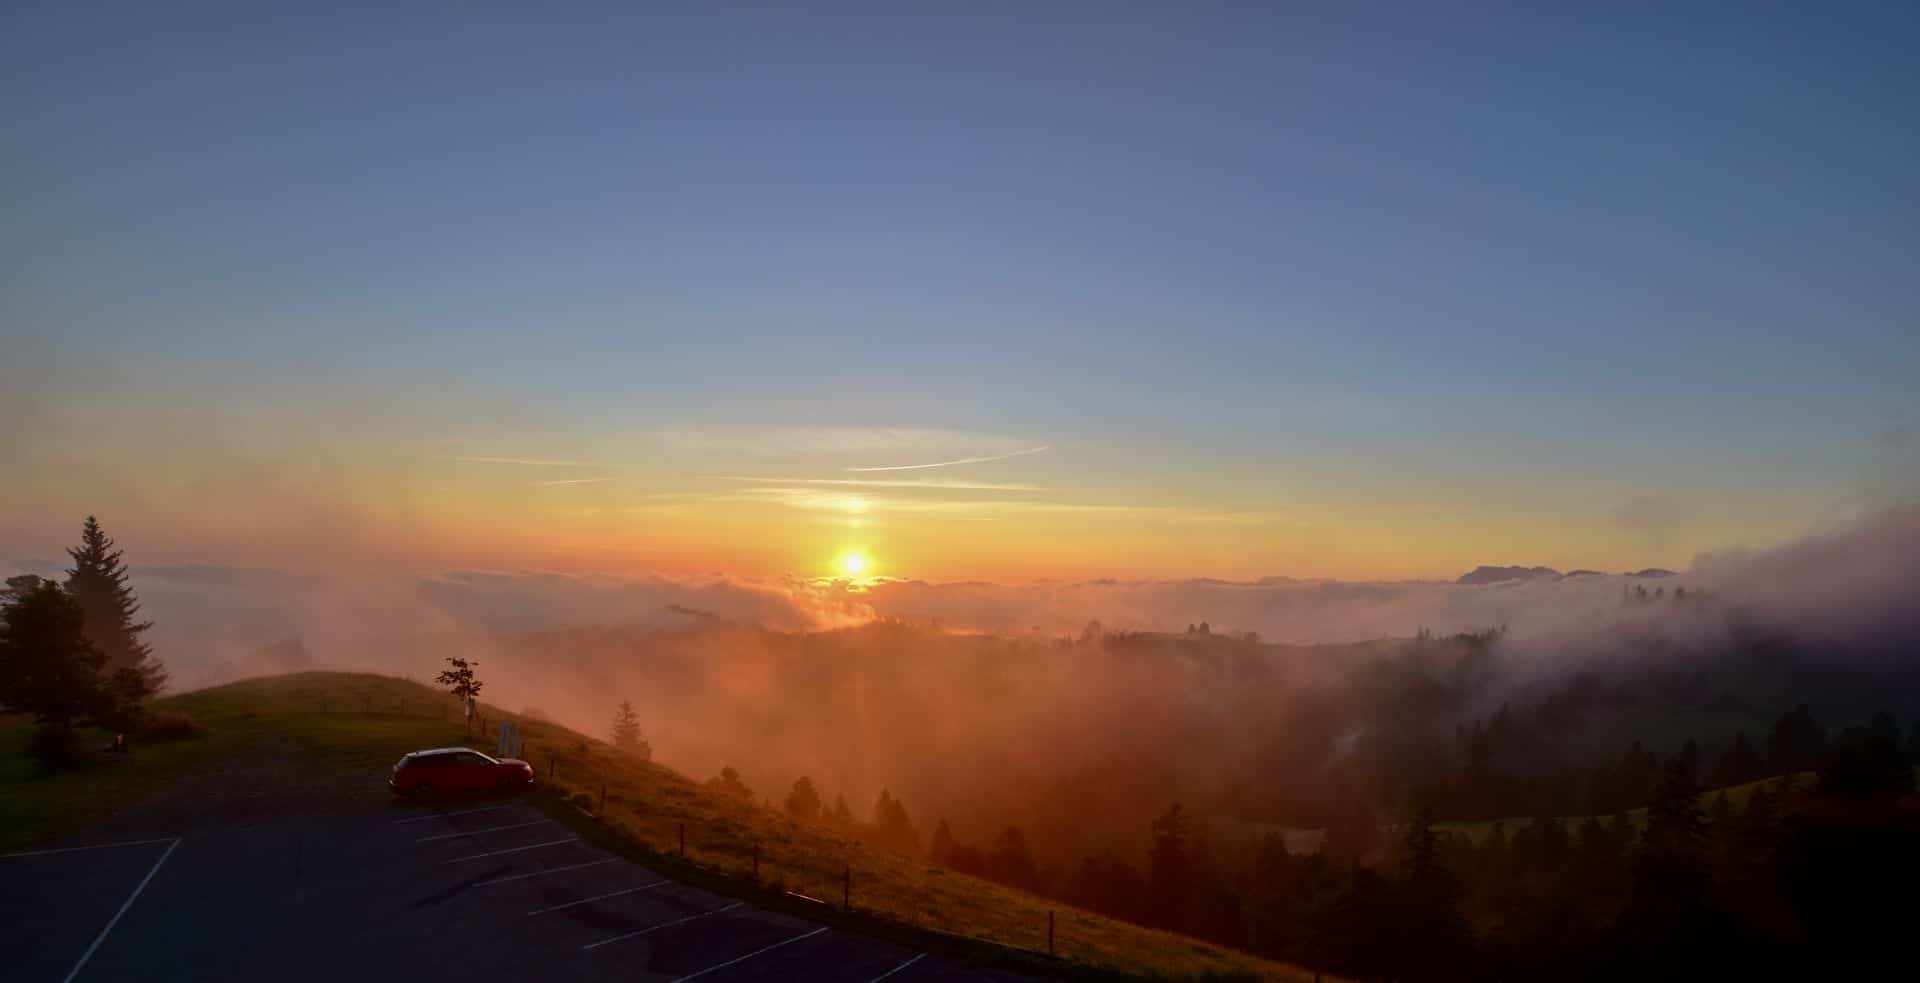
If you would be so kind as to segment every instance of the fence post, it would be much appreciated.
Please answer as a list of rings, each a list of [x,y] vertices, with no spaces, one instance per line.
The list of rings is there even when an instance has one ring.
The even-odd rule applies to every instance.
[[[850,864],[845,867],[843,886],[843,909],[851,911],[850,900],[851,876]]]
[[[405,700],[403,695],[400,700],[399,709],[399,715],[404,716],[405,714]]]
[[[685,839],[685,824],[682,822],[678,824],[679,850],[679,854],[683,860],[686,854]]]
[[[551,781],[554,778],[557,771],[557,757],[550,755],[550,760],[549,777]]]
[[[1049,956],[1055,956],[1055,946],[1054,942],[1055,934],[1055,913],[1051,908],[1048,913],[1048,952]]]
[[[600,786],[599,804],[596,812],[596,816],[603,814],[604,812],[606,796],[606,787],[604,782]]]
[[[364,696],[364,709],[366,713],[371,714],[371,706],[372,694],[370,692]]]
[[[760,859],[760,852],[758,842],[753,844],[752,857],[752,872],[754,880],[757,881],[759,877]]]

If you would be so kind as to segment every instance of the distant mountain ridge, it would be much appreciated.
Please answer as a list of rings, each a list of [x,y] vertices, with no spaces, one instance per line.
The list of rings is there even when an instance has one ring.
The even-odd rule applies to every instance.
[[[1605,572],[1586,569],[1579,569],[1563,574],[1552,568],[1541,566],[1534,567],[1482,565],[1456,579],[1455,583],[1462,585],[1484,585],[1517,581],[1547,580],[1552,581],[1592,576],[1606,576]],[[1653,579],[1677,576],[1676,572],[1660,568],[1646,568],[1641,570],[1622,574],[1622,576]]]

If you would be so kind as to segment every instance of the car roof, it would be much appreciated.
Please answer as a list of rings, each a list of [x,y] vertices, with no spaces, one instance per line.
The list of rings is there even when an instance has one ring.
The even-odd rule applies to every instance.
[[[428,749],[416,751],[408,753],[405,757],[411,757],[444,753],[465,752],[478,754],[482,753],[469,748],[463,747],[445,747],[441,748]]]

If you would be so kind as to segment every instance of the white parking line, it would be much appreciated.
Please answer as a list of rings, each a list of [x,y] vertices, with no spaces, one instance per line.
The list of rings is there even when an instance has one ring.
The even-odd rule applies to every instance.
[[[462,831],[419,838],[414,842],[421,843],[470,836],[474,836],[488,833],[528,827],[547,823],[551,821],[543,819],[523,823],[511,824],[476,830]]]
[[[177,837],[165,837],[160,838],[61,848],[0,854],[0,859],[6,859],[47,855],[126,846],[157,844],[177,841]]]
[[[485,812],[516,808],[516,804],[508,804],[448,812],[434,812],[393,821],[394,824],[400,824],[466,815]]]
[[[64,979],[62,983],[71,983],[101,944],[107,937],[181,841],[177,836],[162,854],[107,924],[82,955],[74,967]]]
[[[569,843],[578,842],[579,837],[572,837],[542,843],[456,858],[441,862],[444,865],[541,848]]]
[[[742,906],[745,902],[736,902],[723,907],[699,913],[669,922],[656,925],[647,928],[581,946],[581,950],[590,950],[605,945],[649,934],[653,932]]]
[[[676,979],[671,983],[685,983],[704,975],[736,964],[781,947],[810,938],[828,930],[824,925],[813,930],[765,947],[734,959]]]
[[[924,958],[927,953],[923,952],[914,956],[870,981],[868,983],[878,983],[906,969]]]
[[[622,890],[531,911],[526,914],[532,916],[546,913],[623,895],[645,891],[671,883],[669,880],[662,880],[648,885]]]
[[[579,869],[617,862],[619,858],[608,858],[600,860],[563,866],[525,873],[501,877],[479,882],[471,886],[477,887],[519,880],[549,874]]]

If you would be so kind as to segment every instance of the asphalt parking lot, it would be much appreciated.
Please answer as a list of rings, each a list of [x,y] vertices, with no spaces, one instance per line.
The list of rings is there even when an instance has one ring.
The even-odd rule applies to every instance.
[[[679,883],[594,847],[524,802],[482,800],[425,809],[393,807],[332,814],[256,818],[246,823],[0,857],[0,975],[19,983],[125,980],[259,980],[424,979],[738,981],[783,980],[853,983],[1016,979],[768,911]]]

